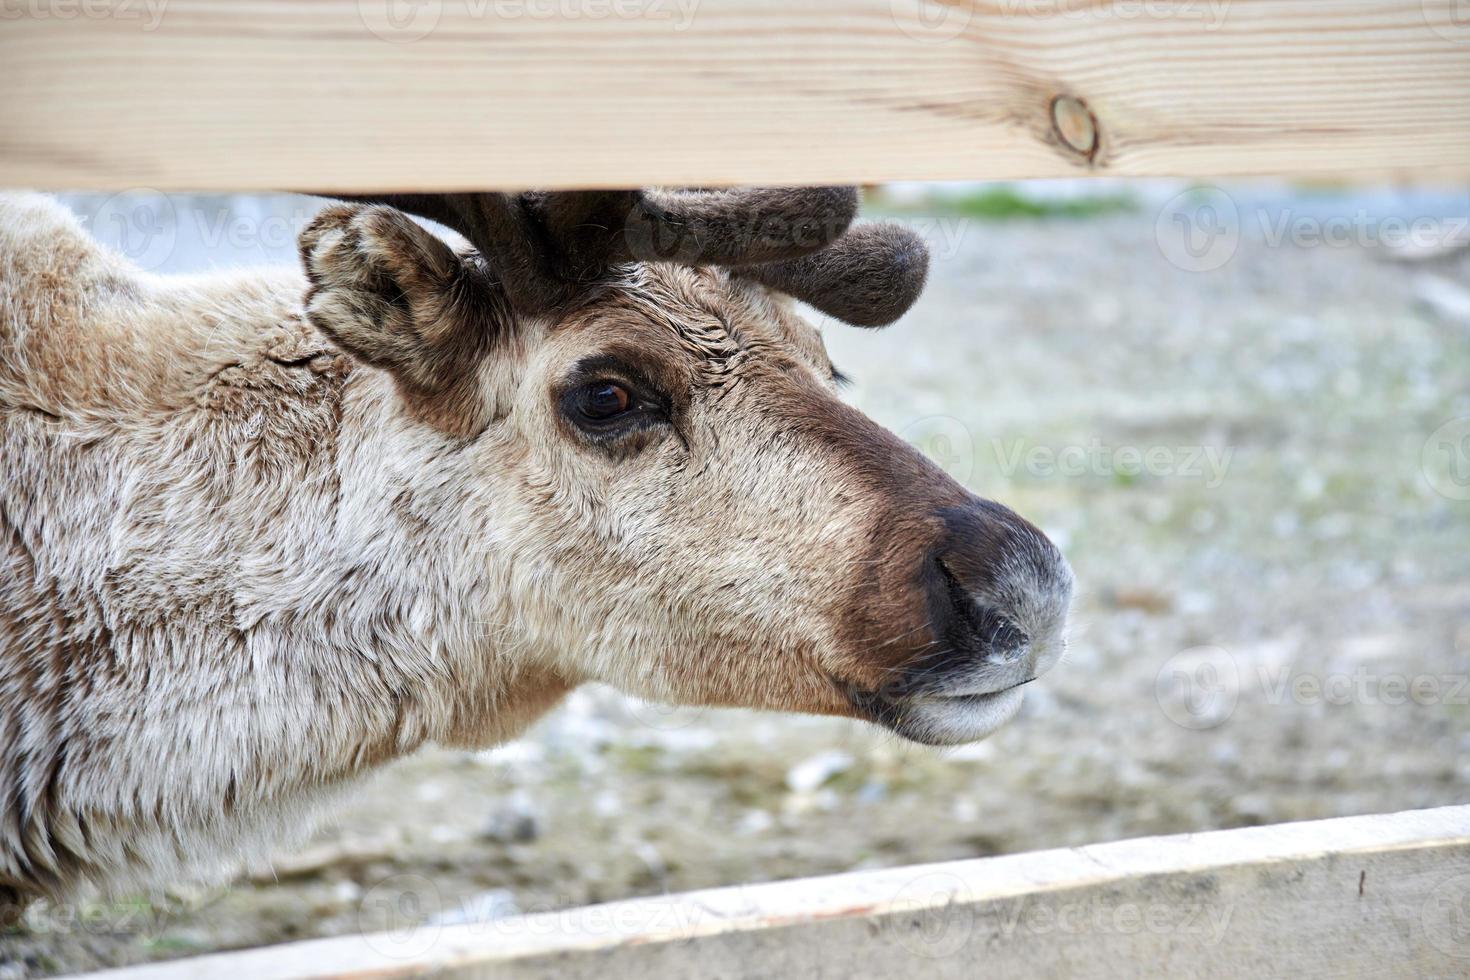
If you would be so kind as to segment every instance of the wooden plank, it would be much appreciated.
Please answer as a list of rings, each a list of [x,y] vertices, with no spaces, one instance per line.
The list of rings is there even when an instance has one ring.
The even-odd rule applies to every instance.
[[[442,189],[1067,176],[1313,174],[1348,171],[1466,174],[1470,167],[1470,24],[1457,0],[756,0],[49,0],[0,6],[0,55],[6,95],[0,114],[0,185],[49,188],[278,189]],[[1078,147],[1059,135],[1057,114]]]
[[[840,978],[1111,977],[1139,975],[1208,978],[1252,977],[1465,976],[1470,961],[1470,805],[1121,842],[1062,850],[707,891],[472,924],[301,943],[92,975],[95,980],[269,980],[313,976],[632,980],[666,976],[713,978],[826,977]]]

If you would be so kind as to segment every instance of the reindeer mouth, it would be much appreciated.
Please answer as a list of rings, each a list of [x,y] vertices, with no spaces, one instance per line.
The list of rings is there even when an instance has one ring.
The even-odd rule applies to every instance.
[[[966,691],[895,694],[885,692],[859,691],[849,688],[845,692],[849,702],[862,717],[914,742],[932,746],[958,745],[983,739],[1013,719],[1021,707],[1024,697],[1023,687],[1038,678],[1034,676],[994,691]]]

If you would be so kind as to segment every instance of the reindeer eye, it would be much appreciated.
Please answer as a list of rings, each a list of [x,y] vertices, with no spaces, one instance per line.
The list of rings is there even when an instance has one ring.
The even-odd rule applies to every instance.
[[[578,412],[586,419],[599,422],[609,420],[630,410],[634,404],[633,399],[628,390],[618,383],[603,381],[583,386],[577,390],[574,403]]]
[[[651,443],[658,429],[672,425],[669,400],[634,368],[606,356],[580,361],[557,398],[559,414],[587,442],[625,457]]]

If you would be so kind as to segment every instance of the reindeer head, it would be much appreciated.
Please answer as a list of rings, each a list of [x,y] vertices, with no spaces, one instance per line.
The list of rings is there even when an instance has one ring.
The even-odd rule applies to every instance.
[[[482,540],[509,599],[500,615],[568,681],[600,680],[643,697],[686,704],[744,706],[860,717],[922,742],[940,744],[980,739],[1010,718],[1022,701],[1022,688],[1059,660],[1073,579],[1064,559],[1039,530],[1003,506],[974,497],[914,449],[842,402],[819,332],[797,316],[787,296],[862,327],[891,323],[918,297],[928,264],[922,242],[901,228],[876,223],[849,228],[858,202],[852,189],[411,195],[327,208],[302,234],[310,319],[346,351],[392,376],[405,415],[444,434],[482,462]],[[458,253],[402,213],[431,218],[461,233],[475,248]]]

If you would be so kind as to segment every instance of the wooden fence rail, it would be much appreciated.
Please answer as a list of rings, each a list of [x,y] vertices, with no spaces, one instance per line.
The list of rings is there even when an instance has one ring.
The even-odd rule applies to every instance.
[[[958,978],[1159,976],[1200,978],[1369,976],[1462,977],[1470,970],[1470,805],[1120,842],[1069,849],[707,891],[454,926],[422,926],[393,933],[305,942],[92,975],[95,980],[275,980],[304,977],[401,978],[431,976],[445,980],[645,980],[652,977],[747,978]]]
[[[506,188],[1037,177],[1094,174],[1186,176],[1387,172],[1470,175],[1470,19],[1461,0],[755,0],[26,0],[0,5],[0,56],[6,92],[0,114],[0,185],[51,188],[275,189]]]

